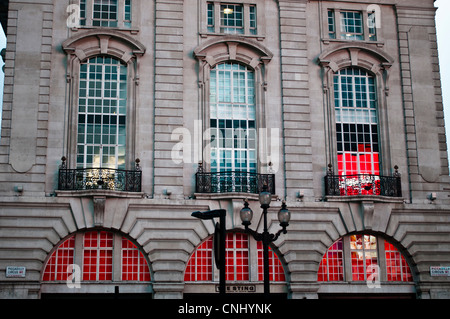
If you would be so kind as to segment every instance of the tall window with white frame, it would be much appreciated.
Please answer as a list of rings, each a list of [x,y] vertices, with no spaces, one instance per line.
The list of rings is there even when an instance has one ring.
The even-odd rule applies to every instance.
[[[92,57],[80,66],[79,99],[77,149],[77,168],[102,168],[125,169],[126,131],[127,79],[127,67],[117,59],[105,56]]]
[[[256,123],[255,86],[254,71],[245,66],[237,63],[221,63],[211,70],[210,77],[210,117],[211,139],[211,172],[242,172],[257,173]],[[248,186],[249,180],[242,179],[234,185],[236,188],[230,191],[243,191],[242,187]]]
[[[357,179],[356,175],[365,174],[379,176],[380,172],[380,149],[378,131],[377,99],[375,78],[366,71],[358,68],[349,68],[338,71],[334,76],[334,91],[337,147],[337,160],[339,176],[353,176]]]

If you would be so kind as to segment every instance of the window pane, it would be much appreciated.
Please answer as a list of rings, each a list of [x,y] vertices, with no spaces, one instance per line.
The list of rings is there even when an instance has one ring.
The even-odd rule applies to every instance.
[[[385,241],[385,249],[386,267],[387,281],[408,282],[412,282],[413,280],[410,268],[402,254],[391,244]]]
[[[331,246],[323,257],[321,262],[319,266],[318,275],[318,282],[337,281],[343,281],[344,277],[343,264],[344,266],[343,257],[343,241],[344,240],[340,239]]]
[[[373,77],[363,70],[355,68],[349,68],[337,72],[334,77],[334,87],[337,141],[337,155],[339,175],[344,176],[360,174],[368,174],[379,175],[380,170],[379,155],[378,120],[375,81]],[[343,190],[345,194],[350,190]]]
[[[215,30],[215,23],[214,8],[214,4],[212,3],[208,3],[207,6],[207,28],[208,32],[214,32]]]
[[[122,237],[122,280],[131,281],[150,281],[150,273],[149,269],[148,264],[143,254],[131,241],[124,237]]]
[[[371,273],[367,274],[367,268],[371,266],[375,266],[378,264],[378,260],[376,238],[375,236],[367,235],[351,235],[350,238],[351,260],[352,270],[352,277],[353,281],[365,281]]]
[[[118,0],[94,0],[93,5],[93,10],[92,14],[93,20],[93,26],[113,27],[117,27],[118,7]],[[131,5],[128,9],[131,10]],[[126,5],[125,8],[126,11]]]
[[[43,281],[66,281],[71,273],[68,272],[68,266],[74,263],[75,242],[75,238],[76,237],[72,236],[60,245],[52,254],[47,263],[45,268],[43,277]]]
[[[328,10],[328,30],[330,39],[336,39],[336,33],[335,18],[335,14],[334,10]]]
[[[249,158],[250,154],[256,154],[255,106],[254,101],[254,89],[253,72],[245,67],[241,65],[233,63],[225,63],[219,65],[211,71],[210,99],[211,117],[211,140],[216,142],[211,143],[211,154],[220,155],[217,159],[220,164],[218,168],[219,171],[229,170],[250,171]],[[220,103],[215,103],[217,98]]]
[[[341,38],[349,40],[364,40],[362,15],[360,12],[348,11],[341,11]]]
[[[112,280],[112,264],[113,234],[108,232],[102,231],[98,232],[94,231],[85,233],[84,237],[83,262],[83,280],[90,281],[107,281]]]
[[[226,4],[228,5],[221,5],[221,33],[240,34],[244,34],[243,10],[243,5]]]
[[[97,57],[90,59],[80,67],[82,78],[80,83],[89,88],[88,95],[89,99],[84,98],[84,89],[80,86],[79,101],[78,130],[78,146],[87,146],[91,148],[100,150],[95,157],[90,156],[89,152],[85,153],[78,153],[77,160],[77,167],[86,168],[96,167],[115,168],[125,168],[125,163],[119,163],[117,156],[117,149],[125,147],[126,122],[125,118],[126,114],[126,103],[127,95],[126,86],[127,78],[120,75],[126,74],[126,66],[122,65],[118,60],[110,57]],[[116,151],[104,153],[104,150],[108,150],[115,147]],[[117,122],[121,123],[119,132],[117,129]],[[84,148],[77,147],[80,150]]]

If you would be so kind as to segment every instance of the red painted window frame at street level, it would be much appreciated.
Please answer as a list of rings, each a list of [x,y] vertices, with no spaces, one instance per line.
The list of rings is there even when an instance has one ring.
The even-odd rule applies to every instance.
[[[395,281],[412,282],[413,280],[412,274],[410,269],[403,255],[389,242],[385,241],[386,266],[387,270],[387,277],[388,281]]]
[[[52,255],[47,262],[43,277],[43,281],[66,281],[70,273],[66,271],[68,266],[74,263],[75,243],[75,238],[76,237],[72,236],[61,244],[58,249],[54,251]]]
[[[332,245],[328,250],[323,257],[319,267],[318,276],[318,282],[329,281],[344,281],[343,254],[343,241],[339,240]]]
[[[92,231],[79,235],[83,236],[82,277],[82,281],[109,281],[113,280],[113,255],[117,253],[121,253],[121,277],[122,281],[129,281],[146,282],[151,281],[150,271],[148,263],[140,249],[126,237],[121,237],[122,244],[122,248],[120,252],[115,251],[113,243],[114,234],[106,231]],[[67,272],[68,266],[74,264],[75,260],[75,255],[76,235],[73,235],[61,244],[51,255],[46,264],[42,281],[66,281],[72,273]]]
[[[151,280],[147,262],[142,252],[130,241],[126,238],[122,236],[122,281],[141,281],[145,282]]]
[[[249,248],[250,242],[250,238],[247,234],[241,233],[227,233],[226,244],[226,281],[240,281],[244,282],[250,280],[250,253]],[[211,236],[198,246],[189,260],[186,268],[184,280],[187,282],[194,281],[212,281],[213,277],[213,237]],[[273,250],[269,248],[269,256],[270,280],[274,282],[282,282],[286,281],[283,267],[281,261]],[[261,242],[257,242],[258,281],[263,281],[263,250]]]
[[[386,280],[389,282],[413,282],[413,278],[411,270],[404,257],[395,246],[384,240],[384,247],[379,246],[381,240],[377,237],[369,235],[351,235],[347,246],[343,243],[347,242],[342,238],[335,242],[324,255],[319,266],[318,275],[318,282],[345,282],[345,267],[351,267],[351,281],[356,282],[366,281],[368,277],[367,269],[372,266],[376,266],[380,265],[379,258],[384,257],[385,269],[379,270],[386,273]],[[345,251],[350,250],[349,260],[345,260]]]
[[[270,281],[275,282],[282,282],[286,281],[284,270],[281,261],[269,245],[269,273]],[[263,245],[261,241],[257,241],[258,259],[258,280],[263,281],[264,279],[264,273],[263,250]]]
[[[84,234],[83,255],[83,281],[108,281],[112,280],[113,276],[113,234],[104,231],[98,232],[89,232]]]

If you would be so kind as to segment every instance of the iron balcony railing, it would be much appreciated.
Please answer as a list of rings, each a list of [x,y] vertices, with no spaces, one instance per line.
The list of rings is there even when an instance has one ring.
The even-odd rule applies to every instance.
[[[333,175],[332,173],[328,173],[325,177],[325,190],[326,196],[348,196],[369,195],[393,197],[402,197],[401,180],[400,174],[396,170],[395,176],[383,176],[367,174],[345,175]]]
[[[262,190],[264,184],[266,184],[270,193],[275,194],[275,174],[261,174],[242,171],[209,172],[200,172],[202,171],[196,173],[196,193],[230,193],[235,192],[255,194],[259,194]]]
[[[63,158],[63,163],[59,170],[59,175],[58,190],[67,191],[94,190],[94,189],[103,190],[108,190],[132,192],[141,192],[142,176],[142,172],[139,166],[139,160],[136,160],[136,170],[125,170],[106,168],[87,168],[67,169],[65,163],[65,158]]]

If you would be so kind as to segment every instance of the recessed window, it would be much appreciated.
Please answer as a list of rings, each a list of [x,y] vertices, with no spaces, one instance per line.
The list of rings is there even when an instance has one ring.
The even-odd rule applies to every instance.
[[[214,2],[207,2],[207,31],[213,33],[257,35],[257,12],[256,5],[246,4],[234,4]]]
[[[349,175],[366,174],[379,175],[380,171],[380,150],[378,133],[377,99],[376,95],[375,78],[365,71],[358,68],[349,68],[341,70],[334,75],[334,91],[337,145],[337,151],[339,175]]]
[[[347,11],[340,11],[341,27],[341,39],[352,40],[364,40],[364,32],[362,14],[361,12]]]
[[[131,27],[132,15],[132,0],[80,0],[80,25],[84,26],[107,27]]]
[[[77,168],[98,168],[125,169],[126,139],[126,116],[127,94],[127,67],[114,58],[101,56],[89,59],[86,63],[81,64],[80,69],[78,125],[77,150]]]
[[[226,281],[251,281],[252,276],[250,268],[250,265],[257,262],[257,276],[252,278],[256,281],[262,281],[264,276],[263,249],[261,242],[256,242],[256,255],[252,255],[250,247],[255,243],[247,234],[239,233],[227,233],[226,242]],[[200,245],[194,252],[188,262],[185,273],[185,281],[212,281],[214,273],[213,238],[211,236]],[[269,265],[270,281],[279,282],[283,282],[286,280],[284,270],[280,260],[273,250],[269,246]]]
[[[243,5],[234,5],[228,4],[226,5],[221,5],[221,9],[220,11],[221,15],[220,24],[221,30],[220,28],[221,33],[238,34],[243,34],[244,32],[243,9]]]
[[[371,235],[358,234],[342,238],[333,244],[324,255],[320,264],[318,274],[318,282],[340,282],[344,281],[357,282],[372,280],[374,273],[377,273],[380,281],[397,282],[413,282],[411,270],[404,257],[395,246],[381,238]],[[380,270],[375,272],[375,268]]]
[[[148,263],[142,252],[129,239],[107,231],[92,231],[73,235],[65,241],[53,252],[46,265],[43,276],[43,281],[66,281],[72,274],[73,268],[68,267],[76,263],[82,272],[81,278],[84,282],[93,281],[111,281],[115,280],[147,282],[151,280]],[[114,271],[119,272],[121,279],[114,279]],[[118,260],[117,255],[120,259],[120,265],[114,265],[114,260]],[[76,256],[76,252],[80,252],[81,256]]]
[[[216,66],[210,73],[210,117],[211,139],[211,172],[221,172],[234,171],[256,173],[257,169],[256,119],[255,88],[254,72],[245,66],[237,63],[224,63]],[[242,181],[242,184],[237,182],[235,191],[241,191],[241,189],[247,181]]]
[[[377,23],[374,12],[357,11],[333,9],[329,9],[327,12],[328,38],[332,39],[365,41],[377,41]]]

